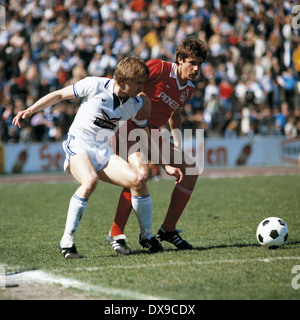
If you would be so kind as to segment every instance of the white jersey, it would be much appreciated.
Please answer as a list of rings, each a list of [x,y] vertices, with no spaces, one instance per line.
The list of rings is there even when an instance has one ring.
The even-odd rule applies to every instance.
[[[94,140],[101,142],[104,135],[108,138],[113,136],[119,129],[120,125],[131,119],[137,127],[142,128],[147,126],[147,120],[139,121],[134,118],[142,106],[143,100],[138,96],[135,98],[130,98],[124,102],[121,102],[120,98],[115,94],[113,92],[114,80],[112,79],[101,77],[87,77],[73,84],[73,89],[74,93],[77,98],[83,98],[79,109],[69,130],[69,134],[76,136],[81,135],[88,136]]]
[[[113,152],[110,142],[112,138],[119,129],[120,125],[124,124],[131,119],[138,128],[143,128],[147,126],[147,120],[139,121],[135,119],[136,113],[142,108],[143,100],[138,96],[135,98],[130,98],[126,101],[121,101],[117,95],[113,93],[114,80],[101,77],[87,77],[73,84],[73,89],[74,93],[77,98],[83,98],[82,102],[68,133],[68,139],[63,142],[63,147],[66,154],[66,160],[64,164],[65,171],[70,161],[70,157],[80,153],[83,153],[88,155],[96,171],[100,171],[109,160]]]

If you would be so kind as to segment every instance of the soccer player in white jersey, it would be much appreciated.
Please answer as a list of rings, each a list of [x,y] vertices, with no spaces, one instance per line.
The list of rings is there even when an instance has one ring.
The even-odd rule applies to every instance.
[[[144,176],[136,169],[131,167],[125,160],[113,153],[110,143],[110,139],[119,128],[121,124],[131,119],[136,126],[143,129],[149,134],[146,120],[135,120],[136,115],[143,105],[150,108],[150,100],[144,95],[138,96],[144,90],[143,85],[149,74],[149,69],[142,60],[134,57],[128,57],[119,62],[115,70],[114,79],[95,77],[87,77],[74,84],[47,94],[25,110],[20,111],[13,120],[13,124],[21,127],[21,120],[29,117],[35,113],[54,105],[63,100],[75,98],[83,98],[77,114],[69,130],[68,139],[62,143],[66,154],[65,169],[69,169],[71,173],[80,185],[70,200],[64,234],[60,242],[59,248],[65,258],[79,258],[84,257],[77,252],[74,239],[81,219],[85,211],[89,198],[95,189],[99,180],[124,187],[130,188],[132,196],[132,204],[138,219],[144,219],[152,221],[152,203]],[[141,231],[141,236],[150,246],[160,245],[149,229]],[[165,169],[167,173],[176,177],[179,183],[183,175],[179,169],[166,165]],[[125,237],[117,237],[109,242],[118,253],[118,246],[124,250]]]

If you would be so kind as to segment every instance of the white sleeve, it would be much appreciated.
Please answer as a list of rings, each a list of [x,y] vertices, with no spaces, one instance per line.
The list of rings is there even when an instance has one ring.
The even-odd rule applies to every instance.
[[[135,126],[139,128],[143,128],[147,127],[148,123],[147,124],[147,120],[145,120],[139,121],[134,118],[133,120],[132,118],[132,122],[136,125]]]
[[[74,95],[78,98],[84,97],[88,97],[89,98],[95,95],[96,92],[99,85],[99,78],[95,77],[87,77],[83,79],[76,82],[73,86]]]

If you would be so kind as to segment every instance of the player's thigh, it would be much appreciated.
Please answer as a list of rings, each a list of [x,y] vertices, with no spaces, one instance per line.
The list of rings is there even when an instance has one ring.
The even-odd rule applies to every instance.
[[[90,181],[93,181],[96,183],[97,179],[98,180],[96,171],[95,170],[87,154],[81,153],[69,157],[71,158],[70,159],[69,169],[72,175],[77,181],[80,185],[87,183],[94,183]]]
[[[130,164],[117,155],[112,155],[107,163],[103,169],[97,172],[99,179],[105,182],[117,185],[128,188],[134,187],[139,184],[142,177],[137,171],[130,166]]]
[[[130,165],[134,168],[140,173],[141,173],[146,180],[149,178],[149,169],[148,160],[146,155],[145,152],[139,151],[141,150],[136,150],[133,148],[131,147],[134,147],[134,143],[130,142],[132,143],[128,143],[128,161]]]

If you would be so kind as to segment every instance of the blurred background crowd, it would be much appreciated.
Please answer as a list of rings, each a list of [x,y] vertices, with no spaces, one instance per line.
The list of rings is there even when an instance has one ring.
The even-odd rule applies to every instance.
[[[51,91],[73,83],[89,75],[112,77],[114,69],[119,60],[128,55],[135,55],[145,60],[156,58],[174,62],[175,47],[186,37],[192,35],[206,42],[209,49],[209,56],[195,85],[195,94],[185,107],[182,115],[183,128],[204,129],[206,137],[224,137],[231,139],[240,136],[270,135],[293,137],[300,136],[300,18],[293,9],[297,4],[297,0],[189,0],[185,1],[167,0],[20,0],[5,1],[0,0],[0,4],[5,8],[6,29],[0,29],[0,142],[8,143],[40,141],[60,141],[64,138],[81,101],[75,100],[66,101],[35,115],[24,123],[24,127],[20,129],[12,125],[12,119],[17,112],[32,105],[35,101]]]

